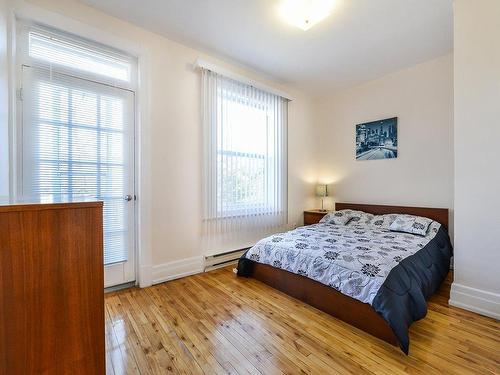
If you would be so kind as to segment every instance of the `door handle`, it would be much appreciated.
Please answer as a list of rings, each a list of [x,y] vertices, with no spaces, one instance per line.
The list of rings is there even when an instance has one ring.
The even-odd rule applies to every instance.
[[[133,196],[131,195],[127,195],[123,198],[127,201],[131,201],[133,198]]]

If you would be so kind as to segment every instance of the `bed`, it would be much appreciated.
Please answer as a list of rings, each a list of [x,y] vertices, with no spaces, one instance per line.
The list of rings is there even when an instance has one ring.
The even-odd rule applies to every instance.
[[[397,345],[408,355],[409,347],[408,329],[413,322],[423,318],[427,311],[426,301],[439,287],[447,275],[453,250],[448,235],[448,209],[336,203],[336,211],[347,210],[360,211],[374,215],[403,214],[425,217],[433,220],[425,236],[390,231],[373,226],[371,221],[342,225],[322,223],[301,227],[289,232],[276,234],[260,241],[242,256],[238,264],[238,276],[252,277],[334,316],[368,333],[393,345]]]

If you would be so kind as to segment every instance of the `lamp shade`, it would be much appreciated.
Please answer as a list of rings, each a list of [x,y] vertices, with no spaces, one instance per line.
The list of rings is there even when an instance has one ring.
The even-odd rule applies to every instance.
[[[316,196],[319,197],[324,197],[328,196],[328,190],[327,185],[323,185],[321,184],[316,186]]]

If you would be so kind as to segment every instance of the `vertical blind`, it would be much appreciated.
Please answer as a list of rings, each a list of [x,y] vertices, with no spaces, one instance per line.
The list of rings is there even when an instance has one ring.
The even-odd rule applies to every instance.
[[[278,96],[226,77],[206,69],[202,69],[203,124],[204,134],[204,233],[206,253],[211,254],[247,246],[262,236],[282,228],[287,220],[287,114],[288,100]]]
[[[74,41],[69,48],[63,37],[55,38],[52,33],[45,34],[38,29],[27,33],[29,42],[22,70],[22,105],[23,109],[22,140],[22,170],[21,181],[22,193],[25,197],[34,198],[54,197],[58,199],[78,200],[84,198],[104,200],[104,263],[109,264],[126,261],[129,253],[130,240],[133,229],[133,205],[128,205],[124,198],[133,188],[133,159],[134,95],[132,91],[98,82],[99,76],[109,74],[110,79],[117,79],[116,59],[113,55],[107,56],[98,48],[93,55],[87,44],[80,46]],[[81,62],[86,74],[95,70],[95,81],[80,77],[77,73],[70,75],[59,67],[67,63],[71,64],[71,69],[76,70]],[[86,59],[94,59],[95,64],[86,64]],[[55,61],[48,68],[42,63]],[[133,69],[130,63],[124,72],[128,72]],[[109,69],[102,68],[109,62]],[[128,76],[123,74],[122,78],[126,81]]]

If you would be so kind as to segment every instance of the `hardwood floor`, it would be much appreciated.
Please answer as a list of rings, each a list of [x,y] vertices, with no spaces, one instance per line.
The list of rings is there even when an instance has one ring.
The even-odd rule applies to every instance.
[[[106,294],[106,326],[107,374],[164,374],[168,373],[209,374],[229,373],[234,374],[328,374],[345,373],[368,374],[433,374],[500,374],[500,322],[447,305],[451,275],[440,290],[429,302],[429,311],[427,317],[413,325],[410,332],[410,356],[405,356],[400,350],[307,305],[252,279],[237,278],[228,267],[208,273],[192,276],[143,289],[132,289]]]

